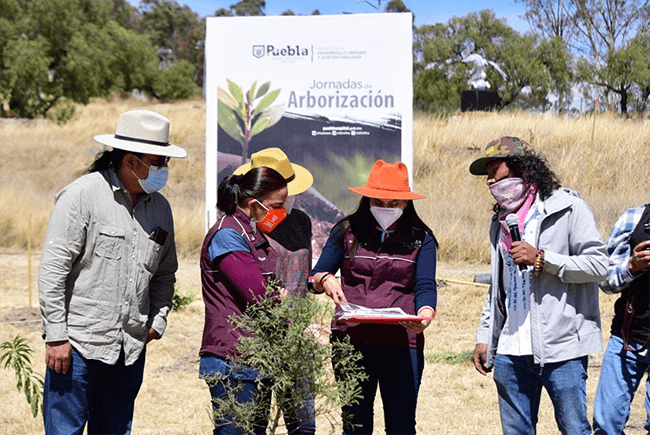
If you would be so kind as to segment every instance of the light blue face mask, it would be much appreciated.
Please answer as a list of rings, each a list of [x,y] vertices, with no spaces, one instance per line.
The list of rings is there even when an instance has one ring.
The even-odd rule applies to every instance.
[[[143,190],[148,194],[156,192],[160,190],[165,186],[168,179],[168,167],[164,166],[160,167],[156,166],[150,166],[143,162],[138,158],[139,161],[149,168],[149,172],[146,179],[141,179],[133,172]]]

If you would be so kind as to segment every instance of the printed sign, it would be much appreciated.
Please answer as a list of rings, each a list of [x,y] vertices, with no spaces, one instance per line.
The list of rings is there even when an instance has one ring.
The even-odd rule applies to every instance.
[[[218,183],[251,157],[252,153],[268,147],[280,147],[292,161],[307,168],[314,176],[314,186],[296,198],[294,207],[305,211],[311,217],[314,236],[314,255],[318,256],[333,224],[356,208],[360,197],[347,189],[364,185],[373,163],[379,158],[389,162],[403,161],[412,170],[412,14],[377,13],[372,14],[330,16],[208,17],[206,43],[206,223],[208,229],[217,220],[216,199]]]

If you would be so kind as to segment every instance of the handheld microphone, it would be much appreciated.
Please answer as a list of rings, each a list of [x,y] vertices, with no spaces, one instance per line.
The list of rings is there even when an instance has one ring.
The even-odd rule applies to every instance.
[[[519,231],[519,219],[517,215],[512,213],[507,215],[505,220],[507,225],[508,225],[513,242],[517,242],[521,241],[521,235]],[[525,271],[527,267],[525,264],[519,264],[519,271]]]

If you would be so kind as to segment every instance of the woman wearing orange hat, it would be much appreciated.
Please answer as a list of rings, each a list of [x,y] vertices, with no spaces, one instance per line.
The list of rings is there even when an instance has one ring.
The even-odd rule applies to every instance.
[[[343,323],[335,317],[332,323],[332,340],[341,340],[347,335],[363,357],[361,363],[369,377],[361,383],[363,396],[357,404],[344,407],[343,412],[351,417],[350,424],[344,425],[344,434],[365,434],[373,432],[373,406],[378,385],[382,396],[386,434],[414,434],[417,397],[424,365],[424,330],[434,316],[437,296],[435,276],[437,242],[431,230],[417,215],[412,200],[425,198],[409,189],[407,167],[402,163],[390,164],[379,159],[374,165],[365,186],[349,189],[362,196],[357,211],[336,223],[312,273],[314,291],[325,292],[337,305],[337,312],[341,312],[340,305],[350,303],[372,308],[401,308],[408,314],[415,314],[424,319],[396,324],[380,323]],[[332,276],[340,269],[341,282]]]

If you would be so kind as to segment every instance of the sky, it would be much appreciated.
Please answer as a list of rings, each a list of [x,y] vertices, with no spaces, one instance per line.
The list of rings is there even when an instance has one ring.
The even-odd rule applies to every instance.
[[[508,25],[521,33],[527,32],[529,27],[524,18],[525,7],[513,0],[493,0],[489,2],[474,0],[403,0],[404,4],[412,11],[415,16],[414,26],[419,27],[425,24],[445,23],[454,16],[459,17],[485,9],[491,9],[495,14],[497,18],[505,18]],[[266,6],[264,10],[267,15],[279,15],[283,12],[290,9],[297,15],[310,15],[316,8],[324,15],[336,15],[342,13],[372,13],[377,11],[378,0],[266,0]],[[221,8],[229,9],[230,5],[235,4],[238,0],[219,1],[215,0],[177,0],[178,4],[187,6],[201,17],[213,15],[215,11]],[[389,0],[381,0],[382,12]],[[139,0],[128,0],[133,4],[137,5]]]

